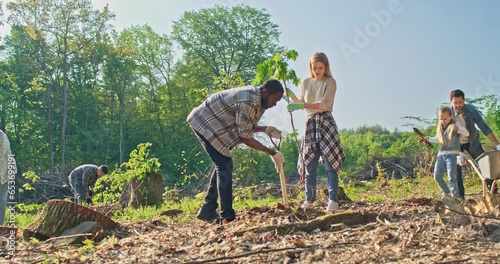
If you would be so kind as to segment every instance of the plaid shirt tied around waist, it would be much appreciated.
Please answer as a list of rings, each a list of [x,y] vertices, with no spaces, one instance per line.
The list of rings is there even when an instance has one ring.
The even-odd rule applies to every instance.
[[[304,166],[307,166],[311,162],[315,155],[316,147],[318,143],[322,154],[326,156],[331,166],[336,173],[339,174],[342,164],[345,159],[345,157],[336,123],[331,113],[332,112],[320,112],[309,116],[306,125],[306,131],[305,136],[302,142],[301,151],[304,161]],[[298,167],[299,174],[302,170],[302,163],[299,158]],[[320,162],[322,162],[323,156],[320,157]]]

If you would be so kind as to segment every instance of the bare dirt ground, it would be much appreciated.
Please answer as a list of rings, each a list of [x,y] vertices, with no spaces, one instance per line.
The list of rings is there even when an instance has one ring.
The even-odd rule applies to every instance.
[[[444,263],[500,263],[500,218],[496,216],[470,217],[471,224],[461,226],[450,222],[443,224],[436,210],[437,201],[429,198],[411,198],[398,201],[389,201],[379,204],[369,204],[361,202],[341,202],[339,210],[333,213],[323,212],[324,205],[318,203],[314,210],[303,211],[297,202],[284,206],[264,207],[238,212],[237,220],[221,226],[193,220],[184,224],[174,223],[168,215],[183,213],[178,211],[163,212],[163,217],[133,222],[121,222],[118,227],[106,233],[108,238],[93,246],[57,245],[51,242],[29,243],[19,243],[14,259],[3,259],[4,262],[21,263]],[[482,199],[479,195],[462,203],[475,204],[477,199]]]

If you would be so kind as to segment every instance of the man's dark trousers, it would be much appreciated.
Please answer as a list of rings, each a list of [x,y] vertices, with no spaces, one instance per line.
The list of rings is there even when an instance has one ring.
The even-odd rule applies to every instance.
[[[217,200],[220,195],[221,207],[221,211],[220,218],[229,221],[233,221],[235,218],[235,212],[232,206],[232,180],[233,162],[231,157],[227,157],[223,155],[214,148],[202,135],[195,131],[195,132],[203,147],[214,163],[215,167],[210,177],[210,181],[205,201],[200,211],[201,214],[209,215],[215,213],[218,207]]]

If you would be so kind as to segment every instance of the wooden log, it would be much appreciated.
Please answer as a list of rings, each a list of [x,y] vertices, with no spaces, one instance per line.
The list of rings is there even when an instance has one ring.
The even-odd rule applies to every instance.
[[[164,188],[163,182],[161,174],[155,173],[150,175],[144,180],[138,180],[134,179],[127,184],[122,193],[120,199],[120,203],[124,209],[124,207],[130,207],[137,208],[141,206],[145,206],[152,205],[161,204],[163,200],[163,196]]]
[[[275,231],[281,234],[287,234],[298,231],[309,232],[318,229],[325,231],[330,229],[332,225],[336,224],[341,223],[348,225],[353,225],[371,222],[375,220],[377,215],[372,213],[355,211],[351,210],[347,210],[347,211],[339,213],[333,214],[329,214],[309,221],[297,223],[290,223],[279,225],[275,225],[256,227],[245,230],[235,232],[233,235],[240,236],[247,232],[258,233],[273,231]]]
[[[72,228],[86,221],[91,221],[99,223],[104,230],[111,229],[118,224],[103,214],[92,209],[75,203],[63,200],[49,200],[42,211],[35,220],[24,232],[23,237],[28,240],[31,236],[42,240],[48,239],[48,238],[61,235],[66,229]]]

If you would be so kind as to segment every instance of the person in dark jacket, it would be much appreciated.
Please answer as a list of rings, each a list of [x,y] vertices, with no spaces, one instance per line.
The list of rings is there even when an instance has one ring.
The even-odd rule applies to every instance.
[[[500,150],[500,143],[493,133],[490,127],[485,123],[478,110],[473,105],[465,103],[465,93],[458,89],[450,92],[450,101],[452,106],[454,119],[465,128],[469,132],[469,136],[460,135],[460,148],[461,152],[466,151],[475,159],[483,153],[485,152],[481,144],[479,132],[476,126],[481,130],[483,134],[487,136],[490,141],[495,145],[497,150]],[[460,198],[464,198],[465,194],[461,167],[457,165],[457,174],[458,194]],[[485,182],[490,190],[493,181],[489,180]],[[496,193],[499,190],[495,190]]]

